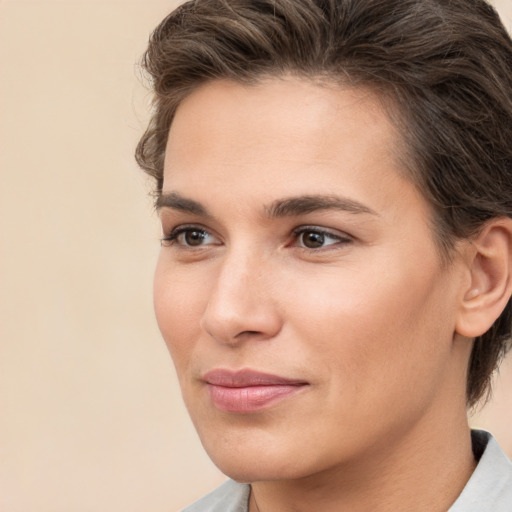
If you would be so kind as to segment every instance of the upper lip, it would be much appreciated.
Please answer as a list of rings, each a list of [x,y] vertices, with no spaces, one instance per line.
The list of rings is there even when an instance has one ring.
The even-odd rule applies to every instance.
[[[240,387],[263,386],[292,385],[304,385],[308,382],[298,379],[292,379],[280,376],[249,369],[244,369],[235,371],[224,369],[215,369],[208,372],[203,376],[203,380],[209,384],[219,386],[236,388]]]

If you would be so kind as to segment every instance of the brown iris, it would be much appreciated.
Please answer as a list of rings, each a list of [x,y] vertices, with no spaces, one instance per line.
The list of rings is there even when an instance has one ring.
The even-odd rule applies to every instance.
[[[302,242],[305,247],[313,249],[318,248],[323,246],[325,242],[325,236],[321,233],[310,231],[302,234]]]
[[[186,245],[191,246],[197,246],[201,245],[204,240],[206,236],[205,232],[204,231],[194,230],[189,230],[184,233],[184,238]]]

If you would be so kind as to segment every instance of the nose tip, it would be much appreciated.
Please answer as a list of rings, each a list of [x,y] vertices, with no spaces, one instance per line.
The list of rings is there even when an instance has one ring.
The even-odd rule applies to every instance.
[[[239,260],[233,265],[224,265],[219,274],[214,285],[200,324],[202,329],[213,339],[221,343],[235,345],[245,340],[263,340],[273,338],[281,329],[281,319],[275,295],[272,289],[270,275],[263,272],[260,265],[257,269],[245,262]]]

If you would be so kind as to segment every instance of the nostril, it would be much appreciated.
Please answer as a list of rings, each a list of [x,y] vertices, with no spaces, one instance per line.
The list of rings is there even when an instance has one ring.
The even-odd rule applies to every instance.
[[[265,331],[251,330],[244,330],[235,335],[232,340],[235,343],[239,343],[250,340],[255,341],[263,340],[272,337],[272,333],[265,333]]]

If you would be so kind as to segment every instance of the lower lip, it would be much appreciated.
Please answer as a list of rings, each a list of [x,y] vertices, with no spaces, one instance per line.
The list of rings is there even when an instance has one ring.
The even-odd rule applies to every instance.
[[[227,387],[208,384],[209,393],[214,406],[223,411],[237,413],[248,413],[263,410],[295,394],[304,388],[304,385],[268,385],[241,387]]]

